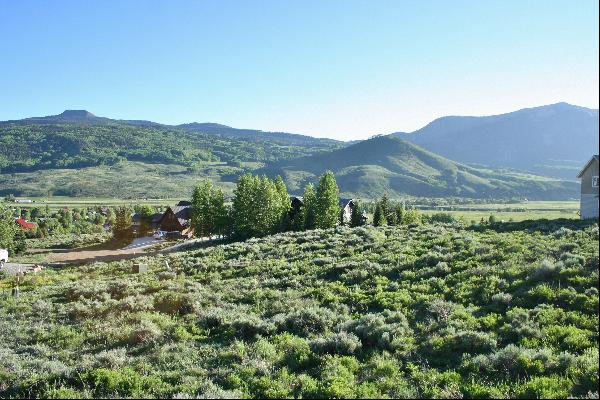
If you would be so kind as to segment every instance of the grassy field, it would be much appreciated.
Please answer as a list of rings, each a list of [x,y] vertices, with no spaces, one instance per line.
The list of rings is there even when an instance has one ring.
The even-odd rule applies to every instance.
[[[79,197],[57,196],[51,197],[18,197],[17,200],[32,200],[32,203],[13,203],[17,206],[23,208],[46,207],[47,205],[50,209],[65,208],[88,207],[101,205],[106,206],[132,205],[139,204],[147,204],[157,206],[173,204],[184,198],[164,199],[152,199],[148,198],[132,199],[93,197]]]
[[[498,203],[487,204],[483,203],[475,203],[467,205],[449,205],[440,207],[436,210],[418,208],[425,214],[433,214],[441,212],[450,214],[467,222],[478,221],[482,218],[487,219],[492,214],[499,220],[512,221],[520,221],[532,219],[556,219],[561,218],[578,219],[579,201],[531,201],[526,202],[506,204]],[[147,204],[155,206],[163,206],[173,204],[182,199],[188,199],[189,195],[182,194],[180,198],[146,198],[130,199],[103,197],[38,196],[34,197],[16,197],[20,200],[26,199],[34,201],[33,203],[14,203],[20,208],[44,207],[47,205],[50,209],[81,207],[98,205],[111,206],[124,205]]]
[[[199,180],[210,179],[221,187],[226,194],[231,194],[235,186],[235,179],[243,169],[226,165],[222,163],[206,163],[191,170],[179,165],[159,164],[150,164],[139,162],[123,162],[113,166],[100,166],[77,169],[53,169],[22,173],[0,174],[0,194],[5,195],[12,193],[25,196],[50,197],[75,194],[74,198],[86,197],[139,199],[144,198],[187,197],[191,195],[192,188]]]
[[[440,207],[440,211],[432,210],[423,210],[423,213],[430,214],[441,212],[450,214],[456,217],[464,219],[468,222],[472,220],[478,221],[482,218],[486,219],[493,215],[497,220],[514,221],[567,218],[568,219],[579,219],[579,201],[531,201],[511,204],[477,204],[449,206]]]

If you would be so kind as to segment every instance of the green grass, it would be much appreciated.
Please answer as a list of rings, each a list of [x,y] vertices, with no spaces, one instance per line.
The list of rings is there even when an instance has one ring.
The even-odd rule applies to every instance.
[[[139,162],[122,162],[112,166],[101,166],[78,169],[52,169],[24,173],[0,174],[0,186],[4,194],[13,193],[19,196],[50,197],[67,194],[71,197],[98,198],[136,199],[149,198],[186,198],[190,196],[193,187],[202,179],[209,179],[219,184],[224,190],[226,194],[231,194],[235,186],[234,182],[242,169],[218,163],[206,164],[199,168],[189,172],[184,166],[161,164],[150,164]]]
[[[478,222],[482,218],[487,219],[492,215],[499,220],[510,221],[518,221],[544,219],[557,219],[561,218],[570,219],[579,219],[579,201],[532,201],[508,204],[494,203],[481,203],[440,206],[440,211],[422,210],[424,214],[446,213],[469,222],[473,220]]]

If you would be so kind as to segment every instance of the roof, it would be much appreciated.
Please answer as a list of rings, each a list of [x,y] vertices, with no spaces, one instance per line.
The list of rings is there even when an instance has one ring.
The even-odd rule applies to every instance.
[[[185,202],[190,204],[186,205],[178,205],[184,202],[180,202],[175,206],[169,207],[172,211],[178,220],[181,226],[187,226],[191,217],[191,202]]]
[[[340,197],[339,203],[340,207],[344,208],[352,202],[353,202],[353,199],[341,198]]]
[[[160,222],[161,219],[163,215],[163,213],[154,213],[152,217],[152,223],[156,223]]]
[[[18,224],[24,229],[30,230],[28,229],[34,229],[36,225],[34,223],[24,220],[26,219],[20,218],[16,218],[15,221]]]
[[[579,173],[577,176],[577,178],[581,178],[586,170],[587,170],[593,161],[599,161],[599,155],[593,155],[591,159],[590,159]]]
[[[291,206],[294,207],[299,207],[303,205],[303,202],[301,198],[297,197],[292,197],[291,200]]]

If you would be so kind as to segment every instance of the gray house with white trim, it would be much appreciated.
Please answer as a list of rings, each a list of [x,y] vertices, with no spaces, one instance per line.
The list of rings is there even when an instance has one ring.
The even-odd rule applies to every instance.
[[[578,175],[577,177],[581,179],[581,188],[580,215],[581,219],[586,219],[599,218],[599,155],[594,155],[588,162]]]

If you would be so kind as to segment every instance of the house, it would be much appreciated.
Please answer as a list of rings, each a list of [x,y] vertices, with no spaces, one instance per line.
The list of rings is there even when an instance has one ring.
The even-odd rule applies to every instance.
[[[160,219],[159,226],[161,231],[170,232],[178,232],[184,236],[191,237],[193,234],[193,229],[191,226],[191,202],[187,201],[180,201],[174,206],[168,207]]]
[[[580,217],[582,219],[586,219],[599,218],[599,181],[599,155],[594,155],[588,162],[578,175],[577,177],[581,179]]]
[[[340,221],[341,225],[349,225],[351,221],[352,211],[356,206],[355,201],[352,199],[340,199],[340,210],[341,208],[340,217]]]
[[[24,230],[31,230],[36,228],[36,227],[35,223],[24,220],[26,219],[20,218],[15,218],[15,222]]]

